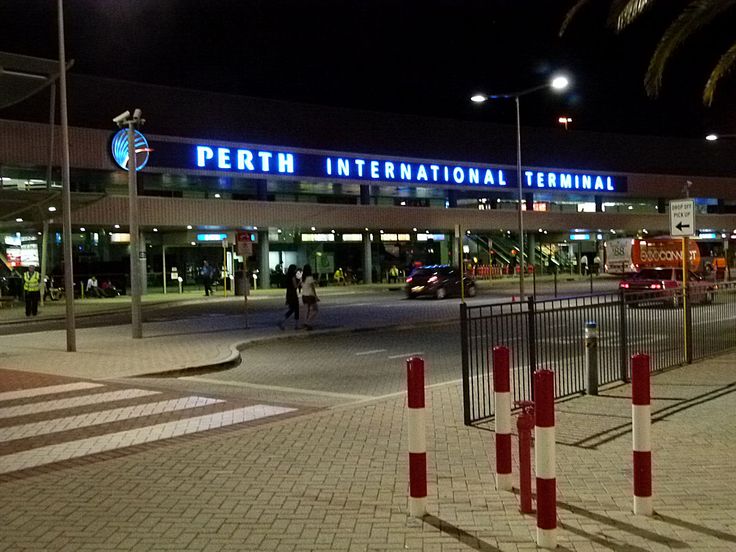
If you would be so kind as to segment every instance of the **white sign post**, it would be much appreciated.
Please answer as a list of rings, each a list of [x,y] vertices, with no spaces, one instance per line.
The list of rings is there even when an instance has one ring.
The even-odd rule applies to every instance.
[[[682,294],[684,345],[685,357],[690,364],[692,357],[692,352],[689,313],[688,309],[689,293],[688,287],[689,265],[689,237],[695,235],[695,225],[694,202],[692,199],[670,200],[670,232],[672,237],[682,237]]]
[[[682,199],[680,200],[671,200],[669,205],[670,221],[670,233],[672,237],[694,236],[695,232],[695,224],[694,201],[691,199]]]

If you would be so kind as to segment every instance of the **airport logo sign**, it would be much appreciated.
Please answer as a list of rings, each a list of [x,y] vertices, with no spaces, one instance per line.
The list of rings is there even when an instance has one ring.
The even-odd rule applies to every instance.
[[[128,170],[129,159],[128,140],[128,129],[122,129],[112,136],[111,145],[111,150],[112,156],[116,164],[124,170]],[[136,171],[139,171],[146,166],[149,160],[151,149],[144,135],[138,131],[134,129],[134,144],[136,155]]]

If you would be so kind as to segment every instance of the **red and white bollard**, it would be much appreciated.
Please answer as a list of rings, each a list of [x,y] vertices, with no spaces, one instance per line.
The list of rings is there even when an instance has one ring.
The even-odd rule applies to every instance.
[[[537,503],[537,546],[544,548],[553,549],[557,547],[556,526],[556,469],[555,446],[554,401],[554,373],[549,370],[537,370],[534,375],[535,419],[535,460]]]
[[[425,411],[424,360],[418,357],[412,357],[406,360],[407,370],[408,415],[409,467],[409,511],[411,516],[422,518],[426,513],[427,478]]]
[[[495,410],[495,445],[496,467],[496,489],[511,491],[513,487],[512,476],[512,456],[511,451],[512,429],[510,382],[509,349],[502,346],[495,346],[493,350],[493,375]]]
[[[652,494],[651,430],[650,367],[648,354],[634,354],[631,360],[632,382],[632,422],[634,499],[633,510],[636,515],[653,515]]]

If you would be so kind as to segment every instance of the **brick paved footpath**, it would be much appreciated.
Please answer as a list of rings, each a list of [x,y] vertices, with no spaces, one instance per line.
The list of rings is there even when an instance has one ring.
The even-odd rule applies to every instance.
[[[135,447],[128,453],[100,454],[9,474],[0,479],[0,550],[91,550],[234,550],[518,551],[534,549],[534,517],[519,515],[515,494],[495,492],[493,485],[492,433],[485,428],[467,428],[462,424],[461,391],[455,383],[433,388],[428,392],[429,516],[423,521],[407,518],[407,452],[406,417],[403,398],[377,400],[253,424],[248,423],[173,439],[154,447]],[[632,515],[631,476],[630,387],[625,385],[606,390],[600,397],[580,397],[557,404],[557,442],[559,550],[590,551],[736,550],[736,353],[657,375],[653,380],[654,518]],[[50,384],[37,374],[22,387],[36,387]]]

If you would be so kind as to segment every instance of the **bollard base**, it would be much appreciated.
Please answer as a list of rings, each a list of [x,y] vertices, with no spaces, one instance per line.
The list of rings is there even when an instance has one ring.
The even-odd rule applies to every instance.
[[[557,542],[556,529],[544,529],[537,527],[537,546],[542,548],[549,549],[555,549],[557,546]]]
[[[409,512],[412,517],[421,518],[425,516],[427,512],[426,507],[426,497],[421,498],[417,498],[409,497]]]
[[[651,516],[653,513],[653,508],[652,497],[640,497],[634,496],[634,505],[633,510],[634,514],[639,515]]]
[[[500,474],[496,473],[496,490],[503,491],[513,491],[513,479],[512,474]]]

